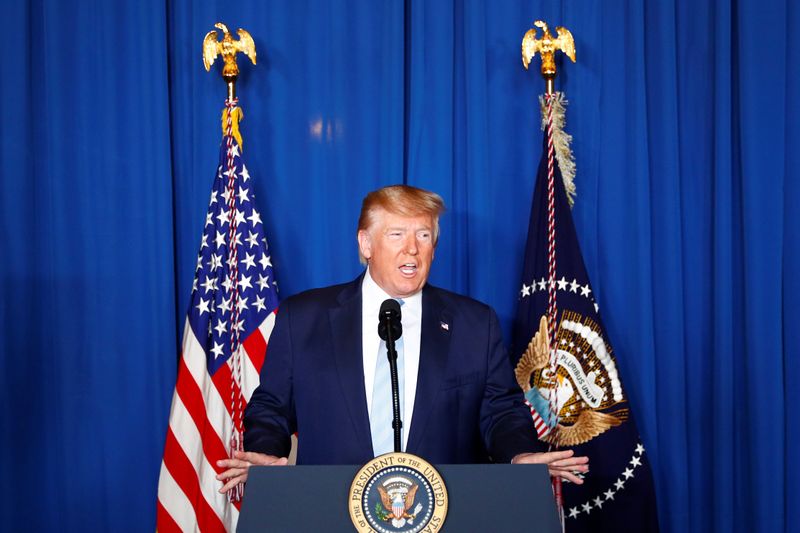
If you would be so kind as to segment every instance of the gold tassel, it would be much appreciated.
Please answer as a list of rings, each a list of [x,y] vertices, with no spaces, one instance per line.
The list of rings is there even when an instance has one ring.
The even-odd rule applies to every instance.
[[[574,199],[576,195],[576,189],[574,181],[576,170],[575,160],[571,148],[572,136],[565,132],[564,128],[566,121],[566,107],[568,103],[563,92],[555,92],[553,99],[553,139],[555,154],[562,176],[570,208],[574,205]],[[547,108],[544,96],[539,97],[542,116],[541,129],[546,132],[547,124]]]
[[[239,129],[239,121],[243,119],[243,112],[240,107],[235,107],[233,111],[232,120],[232,134],[239,146],[241,151],[243,151],[243,144],[241,135]],[[222,114],[222,134],[224,137],[227,133],[227,129],[228,109],[224,108]]]

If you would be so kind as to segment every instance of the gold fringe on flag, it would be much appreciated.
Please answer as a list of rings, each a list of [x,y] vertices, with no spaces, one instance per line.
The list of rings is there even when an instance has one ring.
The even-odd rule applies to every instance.
[[[567,100],[563,92],[555,92],[553,96],[553,139],[555,154],[562,176],[570,207],[574,206],[574,200],[576,193],[576,189],[574,181],[576,171],[576,167],[573,153],[571,149],[572,136],[565,131]],[[544,132],[547,127],[547,106],[544,95],[539,97],[542,116],[541,128]]]

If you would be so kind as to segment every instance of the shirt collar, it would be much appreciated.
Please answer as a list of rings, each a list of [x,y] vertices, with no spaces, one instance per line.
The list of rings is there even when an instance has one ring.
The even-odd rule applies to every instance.
[[[372,278],[368,266],[362,284],[362,303],[364,311],[377,313],[383,301],[392,297],[381,288]],[[421,304],[422,290],[408,297],[402,298],[403,302],[403,312],[411,312],[419,315],[421,308]]]

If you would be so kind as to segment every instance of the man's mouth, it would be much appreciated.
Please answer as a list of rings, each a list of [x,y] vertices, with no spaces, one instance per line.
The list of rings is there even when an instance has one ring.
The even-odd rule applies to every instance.
[[[402,274],[407,275],[413,275],[415,274],[417,269],[417,265],[413,263],[408,263],[401,265],[399,268]]]

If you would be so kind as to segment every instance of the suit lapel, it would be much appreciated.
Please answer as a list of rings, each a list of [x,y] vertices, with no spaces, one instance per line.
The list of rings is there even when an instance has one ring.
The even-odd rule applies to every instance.
[[[364,382],[362,355],[362,311],[361,284],[363,275],[345,287],[339,297],[339,306],[332,308],[329,312],[332,344],[338,375],[345,404],[353,422],[354,440],[364,448],[363,452],[366,457],[372,457],[372,448]]]
[[[442,301],[436,288],[427,285],[422,294],[422,315],[420,353],[420,359],[414,408],[407,448],[408,453],[413,453],[424,440],[424,434],[430,413],[435,402],[444,374],[449,353],[450,337],[450,326],[451,322],[448,310]]]

